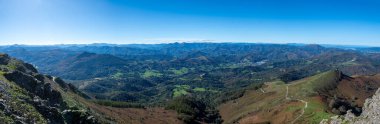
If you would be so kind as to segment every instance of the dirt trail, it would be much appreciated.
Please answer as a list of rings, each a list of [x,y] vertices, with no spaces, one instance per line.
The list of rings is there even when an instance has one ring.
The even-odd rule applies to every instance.
[[[305,104],[304,108],[302,110],[301,114],[294,119],[291,123],[291,124],[295,123],[298,119],[304,115],[305,110],[308,106],[308,102],[305,101],[300,99],[292,99],[289,97],[288,96],[289,86],[290,84],[286,86],[286,92],[285,99],[288,100],[296,100],[301,102]]]

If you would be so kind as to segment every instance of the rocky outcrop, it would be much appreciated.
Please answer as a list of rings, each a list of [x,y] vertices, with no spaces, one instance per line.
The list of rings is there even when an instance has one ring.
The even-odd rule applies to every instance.
[[[0,63],[1,65],[5,65],[9,63],[10,59],[9,55],[5,54],[0,54]]]
[[[321,122],[321,124],[378,124],[380,121],[380,89],[378,89],[375,94],[375,95],[365,101],[363,108],[362,107],[363,110],[360,116],[356,116],[349,110],[346,115],[342,116],[337,116],[333,117],[329,120],[326,119]]]
[[[51,85],[52,84],[43,82],[43,80],[38,80],[38,78],[32,76],[16,70],[16,71],[9,73],[4,74],[5,77],[9,80],[14,82],[28,91],[43,99],[43,100],[47,100],[49,103],[51,105],[55,107],[59,107],[63,106],[63,100],[61,94],[57,91],[52,89]],[[36,76],[39,77],[39,75]]]
[[[96,118],[92,115],[88,109],[79,106],[80,103],[69,97],[68,94],[77,94],[78,97],[84,95],[74,87],[66,83],[61,79],[50,76],[39,74],[35,68],[31,65],[10,57],[6,54],[0,54],[0,119],[0,123],[9,123],[24,124],[28,123],[49,124],[92,124],[97,123]],[[63,97],[65,93],[67,97]],[[71,105],[67,102],[70,101]]]

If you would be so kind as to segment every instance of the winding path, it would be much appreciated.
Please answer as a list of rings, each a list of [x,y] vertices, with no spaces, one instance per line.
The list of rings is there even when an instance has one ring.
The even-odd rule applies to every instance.
[[[305,110],[308,106],[308,102],[305,101],[300,99],[292,99],[295,100],[299,101],[305,104],[304,108],[302,110],[301,114],[294,119],[291,123],[292,124],[296,122],[300,117],[304,115]],[[290,85],[289,83],[286,87],[286,92],[285,99],[288,100],[292,100],[289,96],[288,98],[289,85]]]

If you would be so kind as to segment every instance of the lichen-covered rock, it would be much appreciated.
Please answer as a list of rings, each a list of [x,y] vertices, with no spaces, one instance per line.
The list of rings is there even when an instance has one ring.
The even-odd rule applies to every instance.
[[[7,65],[10,59],[9,55],[7,54],[0,54],[0,64],[3,65]]]
[[[47,118],[48,123],[60,124],[64,124],[64,120],[63,116],[60,112],[60,110],[56,107],[50,106],[47,102],[46,100],[43,100],[37,96],[35,96],[33,100],[33,104],[38,111],[45,117]]]
[[[56,107],[61,107],[62,102],[63,102],[61,94],[57,91],[52,89],[49,83],[45,83],[39,80],[32,76],[27,74],[20,71],[12,71],[14,72],[4,74],[4,75],[7,79],[16,83],[27,90],[28,91],[36,95],[45,100],[48,100],[48,102]]]
[[[321,124],[379,124],[380,122],[380,89],[378,89],[372,98],[369,98],[365,101],[362,112],[360,116],[356,116],[349,110],[345,116],[335,116],[328,120],[326,119],[322,121],[321,120]]]
[[[92,116],[86,111],[74,109],[70,109],[68,110],[64,110],[63,113],[64,116],[67,121],[67,123],[71,123],[88,124],[92,124],[97,123],[95,118],[93,117],[95,116]]]

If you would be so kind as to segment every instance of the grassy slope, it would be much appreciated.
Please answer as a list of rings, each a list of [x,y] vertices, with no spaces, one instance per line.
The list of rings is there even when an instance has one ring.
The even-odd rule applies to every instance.
[[[43,118],[43,117],[32,105],[25,102],[22,100],[30,100],[34,99],[29,96],[27,91],[17,85],[13,82],[11,82],[5,79],[5,78],[2,73],[0,76],[0,87],[2,90],[0,94],[0,98],[2,101],[3,99],[5,104],[9,105],[9,106],[13,111],[21,113],[25,113],[24,117],[28,119],[34,120],[38,123],[44,124],[48,122]],[[0,122],[8,124],[15,123],[14,117],[6,115],[3,111],[0,111]],[[4,94],[9,94],[9,96],[8,96]]]
[[[59,91],[62,95],[65,101],[70,106],[76,106],[82,109],[89,109],[96,117],[102,123],[113,123],[132,124],[136,124],[155,123],[159,124],[174,123],[179,123],[177,124],[183,123],[178,119],[176,111],[166,110],[162,108],[150,108],[146,109],[136,108],[118,108],[99,105],[92,102],[72,92],[68,92],[63,90],[57,83],[52,83],[52,86]]]
[[[166,110],[162,108],[149,108],[145,109],[139,108],[118,108],[99,105],[89,101],[81,97],[75,97],[74,99],[81,102],[82,103],[87,107],[96,112],[99,116],[103,117],[108,120],[111,120],[117,123],[124,124],[143,124],[154,123],[159,124],[176,123],[180,124],[183,122],[179,120],[176,112],[171,110]]]
[[[222,104],[219,108],[222,117],[225,123],[231,123],[238,122],[242,123],[253,122],[262,123],[260,122],[281,123],[319,123],[323,118],[327,118],[333,115],[326,112],[327,106],[322,101],[320,97],[318,96],[316,91],[322,89],[327,86],[328,87],[336,82],[336,78],[339,74],[334,71],[327,72],[303,79],[286,84],[280,81],[266,83],[262,89],[248,91],[244,96],[238,99]],[[305,110],[305,103],[301,102],[300,100],[306,101],[308,105]],[[288,85],[288,95],[289,99],[286,99],[287,89]]]

